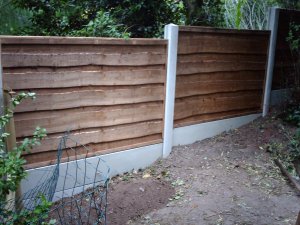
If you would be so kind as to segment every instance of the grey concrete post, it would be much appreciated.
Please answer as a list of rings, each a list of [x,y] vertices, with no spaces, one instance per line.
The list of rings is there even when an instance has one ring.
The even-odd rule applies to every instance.
[[[268,28],[271,32],[270,40],[269,45],[269,52],[268,57],[267,74],[265,84],[264,98],[263,101],[263,117],[267,115],[269,110],[271,93],[272,88],[273,74],[274,69],[275,53],[276,49],[277,33],[278,28],[279,8],[278,8],[273,7],[269,9],[269,13]]]
[[[174,113],[175,98],[176,78],[177,56],[178,40],[178,36],[179,30],[178,25],[170,24],[165,26],[164,34],[164,38],[168,40],[168,50],[167,71],[166,88],[165,107],[164,124],[163,147],[163,157],[167,157],[171,152],[173,144],[173,135]]]

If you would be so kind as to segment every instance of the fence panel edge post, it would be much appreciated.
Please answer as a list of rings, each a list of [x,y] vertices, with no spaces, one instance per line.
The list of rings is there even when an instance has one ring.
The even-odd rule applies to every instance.
[[[267,72],[265,83],[264,95],[263,104],[263,117],[265,117],[268,113],[270,104],[270,100],[272,87],[273,76],[274,66],[276,47],[277,36],[278,24],[279,12],[279,8],[273,7],[269,9],[269,11],[268,30],[271,30],[271,33],[269,45],[268,59]]]
[[[169,24],[165,26],[164,33],[164,38],[168,40],[168,46],[167,71],[166,86],[165,107],[164,122],[163,145],[163,157],[166,158],[171,152],[173,144],[173,135],[174,113],[175,99],[176,77],[177,57],[178,39],[179,27],[174,24]]]

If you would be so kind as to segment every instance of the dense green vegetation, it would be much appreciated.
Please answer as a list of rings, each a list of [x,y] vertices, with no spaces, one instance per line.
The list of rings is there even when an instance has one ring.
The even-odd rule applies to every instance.
[[[169,23],[182,23],[185,21],[184,14],[184,7],[182,1],[163,0],[165,1],[157,0],[105,0],[101,1],[93,0],[42,0],[38,1],[34,0],[12,0],[16,10],[21,9],[31,13],[29,17],[30,25],[25,25],[22,28],[10,33],[20,34],[37,35],[54,35],[65,36],[69,35],[74,36],[99,36],[122,37],[152,37],[159,36],[162,32],[163,25]],[[7,31],[1,31],[2,34]]]
[[[1,23],[0,30],[0,34],[8,34],[19,33],[21,28],[24,26],[29,26],[29,20],[30,16],[31,16],[29,11],[23,10],[19,8],[14,7],[14,5],[8,0],[0,0],[0,25]]]
[[[0,34],[31,35],[77,36],[132,37],[158,37],[162,35],[162,30],[164,25],[170,23],[192,25],[251,29],[264,29],[266,24],[268,7],[277,5],[282,7],[300,9],[300,4],[299,0],[150,0],[51,0],[0,0],[0,21],[2,25],[0,28]]]
[[[162,35],[162,30],[164,25],[170,23],[192,25],[199,25],[219,27],[228,27],[254,29],[263,29],[266,23],[266,8],[273,5],[278,5],[291,8],[299,8],[299,1],[295,0],[284,1],[280,0],[200,0],[106,0],[99,1],[97,0],[0,0],[0,21],[2,25],[0,28],[0,34],[31,35],[77,36],[93,36],[116,37],[157,37]],[[250,17],[255,17],[255,21],[249,21],[249,7],[252,9]],[[252,27],[248,24],[254,24]]]
[[[183,2],[185,10],[184,11],[186,20],[184,22],[188,25],[198,25],[207,26],[222,27],[224,24],[223,13],[224,9],[223,8],[223,4],[222,0],[184,0]]]

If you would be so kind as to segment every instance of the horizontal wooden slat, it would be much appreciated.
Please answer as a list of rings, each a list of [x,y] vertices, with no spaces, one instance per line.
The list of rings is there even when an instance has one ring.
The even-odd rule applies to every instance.
[[[203,33],[211,33],[214,35],[220,34],[235,35],[243,35],[249,37],[249,35],[254,36],[262,36],[269,35],[270,33],[270,31],[262,30],[256,30],[242,29],[238,29],[218,28],[212,27],[194,26],[179,26],[179,30],[180,32]]]
[[[179,54],[204,53],[237,53],[242,54],[240,53],[247,54],[266,54],[268,47],[268,43],[269,35],[261,36],[254,38],[250,38],[245,35],[245,36],[226,34],[221,35],[211,34],[196,34],[190,33],[187,35],[184,33],[179,33],[179,41],[178,50]]]
[[[177,76],[176,81],[176,83],[198,82],[203,81],[201,82],[212,81],[260,81],[264,80],[265,72],[265,71],[261,70],[263,71],[229,71],[219,72],[203,73],[187,75]]]
[[[163,125],[163,121],[148,121],[146,122],[136,123],[109,127],[86,129],[79,132],[71,132],[71,134],[77,142],[84,145],[115,141],[135,138],[147,136],[155,134],[159,134],[162,133]],[[30,154],[35,153],[44,152],[56,150],[58,146],[59,141],[63,134],[55,135],[50,135],[42,141],[42,145],[33,148]],[[68,147],[76,147],[75,142],[74,145]]]
[[[167,46],[157,45],[98,45],[83,45],[61,44],[50,45],[44,44],[24,44],[20,45],[16,44],[4,44],[2,50],[3,53],[22,53],[33,54],[46,53],[50,54],[75,53],[81,53],[85,52],[90,53],[99,53],[108,54],[117,53],[121,54],[140,53],[146,52],[166,54]]]
[[[178,62],[182,63],[185,62],[208,62],[213,61],[228,62],[232,62],[236,63],[237,62],[241,63],[246,62],[266,62],[267,58],[267,54],[234,54],[214,53],[195,53],[193,54],[184,54],[178,55]]]
[[[175,110],[175,120],[181,119],[197,115],[221,112],[235,110],[240,110],[250,108],[260,107],[262,95],[262,92],[240,92],[238,93],[216,94],[209,96],[205,95],[203,96],[196,96],[180,99],[176,99]]]
[[[6,73],[22,73],[39,72],[43,73],[44,72],[63,72],[70,71],[68,72],[85,71],[99,71],[103,72],[114,71],[137,70],[149,70],[156,69],[165,70],[165,65],[153,65],[133,66],[111,66],[91,65],[86,65],[84,66],[64,67],[25,67],[7,68],[3,68],[3,72]]]
[[[138,38],[123,39],[117,38],[90,37],[60,37],[54,36],[50,37],[44,36],[0,36],[2,44],[45,44],[49,45],[56,44],[62,44],[69,45],[67,44],[76,45],[166,45],[168,41],[160,39]]]
[[[244,62],[225,62],[213,61],[209,61],[207,62],[198,62],[188,63],[190,62],[180,63],[180,61],[177,65],[177,74],[180,75],[186,74],[203,73],[214,72],[229,71],[256,70],[265,70],[265,64],[264,62],[260,63]]]
[[[74,66],[91,65],[113,65],[117,66],[120,65],[137,66],[141,65],[164,64],[165,62],[166,54],[158,53],[153,53],[144,53],[122,54],[117,53],[113,54],[93,53],[70,53],[54,54],[44,53],[39,54],[17,53],[2,53],[2,63],[3,67],[28,67],[39,66],[62,67]]]
[[[43,112],[30,113],[15,115],[15,119],[16,133],[17,137],[28,136],[32,135],[33,130],[38,126],[46,128],[48,134],[61,132],[65,132],[67,130],[76,130],[88,128],[110,126],[133,123],[150,120],[163,119],[163,103],[147,103],[145,104],[138,104],[109,107],[100,107],[97,109],[81,108],[74,110],[62,110],[50,112],[49,111]]]
[[[211,121],[220,120],[229,118],[242,116],[251,114],[260,113],[261,113],[261,109],[259,108],[250,109],[238,110],[215,113],[200,115],[198,115],[182,119],[176,120],[174,122],[174,127],[178,127],[187,126],[194,124],[197,124]]]
[[[203,82],[199,81],[201,82],[181,83],[177,83],[176,88],[176,97],[178,98],[197,95],[210,94],[224,92],[234,92],[238,91],[255,90],[262,90],[263,88],[263,81],[211,81]]]
[[[3,75],[4,85],[14,90],[21,89],[56,88],[70,87],[83,86],[106,85],[136,85],[141,84],[164,83],[165,79],[165,70],[157,69],[142,69],[138,70],[132,69],[127,69],[129,70],[117,71],[68,71],[36,72],[32,71],[28,72],[16,72],[10,73],[4,71]]]
[[[164,100],[164,87],[162,86],[153,85],[151,86],[141,87],[137,86],[133,86],[118,88],[113,88],[109,90],[100,90],[96,89],[92,90],[85,90],[79,91],[75,90],[69,91],[65,91],[46,93],[42,93],[42,91],[35,91],[37,94],[37,98],[34,100],[26,100],[20,105],[16,108],[15,112],[24,112],[40,110],[51,110],[73,108],[87,106],[111,105],[124,104],[130,104],[143,102],[160,101]]]
[[[85,149],[79,148],[75,148],[77,153],[77,157],[74,157],[74,152],[68,151],[68,156],[64,150],[63,152],[61,162],[65,162],[74,160],[108,153],[112,153],[118,151],[129,149],[160,143],[162,142],[162,134],[156,134],[147,136],[136,138],[117,141],[103,143],[95,144],[89,144],[88,146],[89,152]],[[26,169],[30,169],[45,166],[51,165],[56,163],[57,151],[52,151],[48,152],[43,152],[34,154],[24,155],[24,157],[27,161]]]

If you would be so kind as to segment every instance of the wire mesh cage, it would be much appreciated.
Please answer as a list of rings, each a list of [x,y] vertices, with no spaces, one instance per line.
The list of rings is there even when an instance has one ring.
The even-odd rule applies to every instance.
[[[93,152],[86,146],[81,144],[73,138],[67,133],[61,139],[57,151],[57,159],[55,165],[49,166],[39,170],[39,174],[34,177],[38,181],[34,188],[30,189],[17,199],[7,202],[5,207],[18,214],[32,211],[46,200],[52,203],[51,207],[47,212],[47,218],[44,217],[39,219],[38,223],[47,222],[51,220],[56,224],[65,225],[102,224],[106,224],[107,192],[110,168],[99,156],[90,157]],[[4,224],[10,221],[4,221],[5,216],[1,219],[0,215],[0,221]]]

